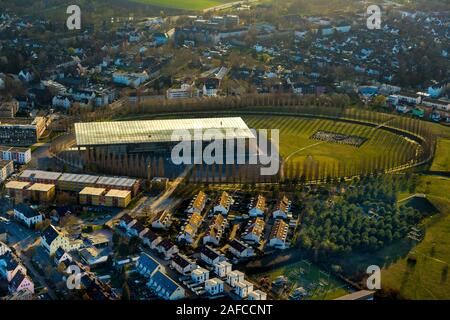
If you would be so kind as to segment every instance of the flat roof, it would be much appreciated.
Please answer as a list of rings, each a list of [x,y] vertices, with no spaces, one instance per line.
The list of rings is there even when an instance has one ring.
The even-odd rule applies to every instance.
[[[242,138],[256,138],[245,123],[241,117],[228,117],[226,118],[210,118],[188,119],[155,120],[135,121],[98,122],[80,123],[75,123],[75,129],[77,146],[86,146],[143,143],[160,142],[171,142],[172,133],[176,130],[187,130],[193,135],[195,129],[205,130],[208,129],[219,129],[223,134],[227,133],[227,129],[233,129],[233,134],[229,133],[233,139]],[[178,138],[176,141],[182,140]]]
[[[40,191],[47,192],[56,187],[52,184],[46,184],[36,183],[32,185],[28,188],[28,190],[33,191]]]
[[[97,180],[97,184],[104,185],[114,186],[125,187],[131,187],[138,181],[135,179],[133,179],[125,177],[114,177],[102,176]]]
[[[131,194],[131,192],[127,190],[121,190],[111,189],[111,191],[110,189],[106,195],[106,197],[108,197],[125,198]]]
[[[20,175],[21,178],[39,179],[52,180],[56,180],[60,177],[62,173],[60,172],[55,172],[36,170],[24,170]]]
[[[78,194],[82,195],[86,195],[101,196],[106,190],[103,188],[96,188],[90,187],[86,187]]]
[[[16,189],[20,190],[25,189],[29,184],[30,186],[30,182],[12,181],[8,182],[6,185],[7,190],[8,189]]]
[[[88,183],[96,183],[99,178],[99,176],[81,174],[65,173],[64,173],[60,176],[59,181],[69,182]]]

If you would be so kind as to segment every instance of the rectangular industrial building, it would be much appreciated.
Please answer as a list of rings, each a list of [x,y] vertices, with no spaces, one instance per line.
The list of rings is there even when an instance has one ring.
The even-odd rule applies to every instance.
[[[8,196],[14,200],[14,203],[21,203],[29,200],[37,202],[50,202],[55,198],[56,189],[54,184],[49,184],[35,183],[20,181],[10,181],[5,186]]]
[[[75,123],[76,140],[77,146],[82,147],[109,145],[120,145],[158,143],[179,142],[172,140],[172,133],[177,130],[188,130],[193,136],[195,130],[202,130],[215,129],[219,130],[225,134],[227,130],[231,130],[235,133],[229,138],[238,139],[251,139],[256,138],[241,117],[228,117],[224,118],[177,119],[161,120],[127,121]]]
[[[131,191],[133,196],[137,194],[140,186],[139,180],[126,177],[118,177],[100,176],[84,174],[65,173],[36,170],[25,170],[19,175],[18,180],[21,181],[37,183],[54,184],[59,191],[75,192],[77,193],[87,187],[102,188],[107,190],[114,189]]]
[[[59,178],[57,182],[57,185],[60,190],[66,191],[79,192],[87,187],[94,187],[100,176],[80,174],[67,173],[63,173]]]
[[[104,188],[101,188],[85,187],[79,194],[80,205],[90,205],[99,206],[103,204],[104,203],[104,199],[103,198],[106,191]]]
[[[85,187],[79,194],[80,205],[91,205],[98,206],[115,207],[126,208],[131,201],[131,192],[127,190],[117,190],[113,189],[108,191],[103,188],[99,188]]]

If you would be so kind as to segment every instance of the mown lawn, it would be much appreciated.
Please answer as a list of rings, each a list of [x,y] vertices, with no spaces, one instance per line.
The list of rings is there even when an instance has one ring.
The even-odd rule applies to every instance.
[[[406,255],[394,263],[382,270],[382,286],[387,289],[393,289],[399,291],[404,298],[411,299],[450,299],[450,280],[448,274],[450,259],[450,178],[439,177],[435,176],[424,176],[420,178],[419,186],[415,189],[419,193],[425,193],[428,200],[441,212],[428,218],[423,222],[426,227],[425,238]],[[408,263],[408,256],[418,259],[416,263]]]
[[[250,128],[263,129],[280,129],[280,152],[283,158],[287,158],[294,163],[305,160],[310,156],[321,163],[326,162],[337,163],[341,161],[346,164],[359,166],[363,159],[372,159],[380,156],[384,153],[388,157],[395,158],[393,157],[399,154],[411,152],[418,146],[397,135],[381,130],[374,130],[370,127],[328,120],[316,119],[308,119],[292,117],[250,116],[244,116],[243,118]],[[353,146],[328,142],[321,143],[321,142],[310,138],[316,131],[330,131],[347,135],[353,135],[367,138],[367,141],[359,148]]]
[[[201,10],[229,2],[233,2],[234,1],[220,0],[132,0],[130,1],[146,4],[152,5],[164,8],[170,8],[186,10]]]
[[[430,170],[432,171],[445,172],[450,172],[450,140],[448,139],[438,139],[437,146],[437,148],[434,160]]]

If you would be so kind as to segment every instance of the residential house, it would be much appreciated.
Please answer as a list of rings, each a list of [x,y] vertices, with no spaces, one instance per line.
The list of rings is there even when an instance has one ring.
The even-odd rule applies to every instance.
[[[191,274],[191,278],[196,284],[200,284],[205,282],[205,281],[209,279],[209,274],[210,274],[209,270],[199,267],[198,268],[192,271]]]
[[[175,254],[179,252],[179,251],[178,247],[169,240],[167,239],[163,239],[157,246],[156,248],[158,252],[164,255],[165,260],[170,260]]]
[[[210,225],[208,230],[203,238],[203,244],[206,244],[211,243],[217,246],[219,243],[222,237],[224,232],[227,225],[227,220],[223,215],[219,214],[218,214],[213,217],[213,218]]]
[[[155,249],[162,240],[163,239],[151,230],[147,230],[149,231],[143,235],[143,243],[152,249]]]
[[[238,282],[240,282],[244,281],[245,275],[244,273],[238,270],[236,270],[229,272],[227,275],[227,282],[231,287],[235,287]]]
[[[230,195],[226,192],[224,190],[221,195],[218,202],[214,208],[214,212],[216,213],[218,212],[224,215],[227,215],[230,209],[230,207],[233,203],[234,201]]]
[[[202,191],[198,191],[200,192],[195,196],[192,203],[189,207],[187,211],[189,213],[196,213],[200,214],[203,210],[205,206],[207,198],[206,194]]]
[[[152,257],[148,254],[144,252],[142,252],[139,257],[139,258],[136,262],[136,270],[143,276],[147,277],[151,277],[156,271],[160,270],[161,267],[159,263]]]
[[[185,298],[185,290],[175,281],[167,275],[160,271],[158,271],[153,275],[151,276],[147,285],[151,290],[155,292],[160,298],[167,300],[177,300]]]
[[[205,262],[210,265],[215,265],[219,263],[220,262],[225,260],[225,257],[216,250],[211,247],[207,245],[203,246],[200,252],[201,256],[201,259]]]
[[[249,294],[253,291],[253,284],[250,282],[246,280],[242,280],[244,281],[240,281],[235,284],[235,293],[242,299],[247,298]]]
[[[182,254],[176,253],[173,257],[171,261],[171,265],[175,270],[184,275],[188,274],[193,270],[197,268],[197,267],[196,263],[190,260],[189,258]]]
[[[0,160],[11,161],[11,159],[14,163],[19,164],[26,164],[30,162],[31,160],[31,149],[29,148],[13,147],[4,146],[0,146],[0,156],[1,156]]]
[[[69,238],[65,236],[52,225],[50,225],[42,231],[41,236],[41,245],[48,251],[50,255],[54,254],[58,248],[61,248],[68,252],[69,252],[77,248],[71,246]]]
[[[32,294],[34,294],[34,284],[30,277],[27,274],[22,272],[23,271],[18,271],[9,283],[8,285],[8,289],[11,294],[26,290]]]
[[[7,280],[7,282],[11,282],[15,275],[20,272],[26,274],[27,272],[26,268],[22,265],[20,261],[15,254],[12,253],[8,247],[8,250],[4,249],[5,253],[2,255],[0,255],[0,273],[1,277]]]
[[[194,242],[198,229],[203,221],[203,217],[199,214],[197,213],[193,213],[187,222],[182,229],[181,233],[177,236],[178,241],[185,241],[190,244]]]
[[[128,235],[132,237],[136,237],[143,238],[143,237],[149,230],[148,228],[144,227],[142,223],[138,221],[139,222],[135,223],[130,229],[129,228]]]
[[[205,281],[205,290],[208,294],[212,295],[216,295],[224,292],[224,283],[221,279],[217,278],[213,278]]]
[[[43,220],[43,216],[38,211],[27,205],[23,204],[19,204],[15,206],[13,210],[15,218],[21,221],[29,227],[33,227],[38,223],[42,222]]]
[[[214,265],[214,271],[218,277],[222,278],[227,276],[232,270],[232,264],[227,261],[222,261]]]
[[[264,292],[260,290],[254,290],[248,294],[248,300],[267,300],[267,294]]]
[[[283,196],[279,201],[276,207],[276,209],[273,213],[273,218],[277,219],[278,218],[286,219],[290,210],[291,205],[291,201],[285,196]]]
[[[278,248],[283,249],[287,247],[286,241],[289,227],[287,223],[282,220],[278,219],[279,220],[276,220],[271,230],[269,237],[269,246]]]
[[[119,224],[120,227],[128,231],[133,225],[137,223],[137,220],[133,218],[128,214],[124,214],[120,219]]]
[[[245,231],[241,237],[241,239],[247,241],[252,242],[256,244],[260,242],[263,235],[265,225],[265,221],[261,218],[258,218],[260,217],[249,220],[249,221],[245,230]]]
[[[162,229],[167,230],[168,228],[171,224],[172,218],[172,214],[167,210],[162,210],[164,211],[160,211],[155,218],[152,223],[152,227],[158,229]]]
[[[0,160],[0,183],[4,182],[6,179],[14,173],[14,166],[13,161],[10,161]]]
[[[266,204],[266,200],[264,196],[260,195],[259,194],[256,200],[256,203],[253,201],[250,207],[249,213],[250,217],[260,217],[264,216],[265,208]]]
[[[72,262],[73,258],[61,247],[56,250],[54,258],[55,263],[57,266],[63,262],[69,261],[67,262]]]
[[[228,248],[228,250],[234,255],[239,258],[246,258],[251,257],[255,255],[254,249],[250,246],[236,239],[234,239],[229,243]]]

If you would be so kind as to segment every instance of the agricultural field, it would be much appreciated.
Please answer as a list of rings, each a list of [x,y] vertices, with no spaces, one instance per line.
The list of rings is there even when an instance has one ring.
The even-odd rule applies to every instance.
[[[225,0],[131,0],[132,2],[136,2],[146,4],[163,8],[168,8],[186,10],[190,10],[194,11],[197,10],[201,10],[235,1]]]
[[[418,148],[417,144],[402,137],[379,129],[374,129],[366,126],[328,120],[289,117],[253,116],[243,116],[244,119],[250,128],[263,129],[280,129],[280,153],[286,163],[292,163],[294,168],[299,163],[302,168],[304,161],[316,161],[320,167],[326,165],[333,166],[346,165],[349,173],[357,174],[361,172],[363,163],[383,158],[385,163],[379,163],[379,167],[394,167],[406,163],[415,155]],[[359,147],[347,144],[311,139],[317,131],[329,131],[348,136],[357,136],[365,139],[364,143]]]

